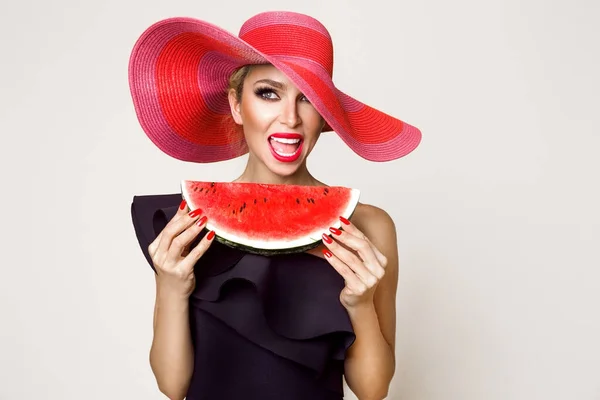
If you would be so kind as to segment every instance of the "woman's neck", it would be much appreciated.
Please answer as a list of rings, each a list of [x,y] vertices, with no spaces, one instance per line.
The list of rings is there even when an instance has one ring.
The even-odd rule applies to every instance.
[[[256,162],[252,162],[255,160],[249,159],[244,172],[236,179],[232,182],[260,183],[271,184],[287,184],[313,186],[322,186],[324,184],[313,177],[308,170],[305,163],[300,166],[293,175],[282,176],[274,173],[262,163]]]

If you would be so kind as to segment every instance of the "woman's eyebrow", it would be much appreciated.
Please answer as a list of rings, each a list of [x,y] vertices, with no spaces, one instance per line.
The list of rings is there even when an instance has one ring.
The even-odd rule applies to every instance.
[[[276,88],[281,89],[285,89],[286,85],[281,82],[272,80],[273,79],[260,79],[255,82],[255,84],[260,83],[265,83],[270,85]]]

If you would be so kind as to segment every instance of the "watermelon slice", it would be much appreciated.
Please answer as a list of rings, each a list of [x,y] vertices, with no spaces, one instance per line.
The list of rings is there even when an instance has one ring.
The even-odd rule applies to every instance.
[[[191,210],[200,208],[208,218],[207,229],[215,231],[215,238],[222,243],[254,253],[266,255],[301,252],[317,246],[321,242],[323,233],[329,234],[329,227],[340,228],[339,215],[349,219],[356,207],[360,192],[356,189],[341,187],[309,186],[247,183],[207,182],[184,180],[180,183],[182,195]]]

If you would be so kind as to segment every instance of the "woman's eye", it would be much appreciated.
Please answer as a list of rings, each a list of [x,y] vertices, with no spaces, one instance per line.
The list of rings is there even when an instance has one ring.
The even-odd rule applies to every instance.
[[[276,100],[278,97],[276,93],[273,90],[269,89],[260,89],[256,91],[256,94],[262,98],[268,100]]]
[[[310,103],[310,100],[307,99],[306,96],[302,96],[301,98],[301,102],[302,101]]]

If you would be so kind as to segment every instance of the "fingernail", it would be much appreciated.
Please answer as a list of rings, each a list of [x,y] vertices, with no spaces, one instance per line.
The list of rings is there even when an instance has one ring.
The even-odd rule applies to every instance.
[[[346,225],[350,225],[350,221],[347,219],[341,216],[339,218],[341,222],[345,224]]]
[[[197,209],[192,211],[189,213],[189,216],[193,218],[199,215],[202,211],[201,209]]]
[[[179,209],[182,210],[185,208],[186,204],[186,200],[184,200],[186,199],[182,200],[180,204]]]
[[[323,233],[322,236],[323,241],[329,244],[333,242],[333,241],[327,234]]]
[[[323,254],[328,258],[332,257],[332,253],[327,249],[323,249]]]
[[[210,231],[207,235],[207,240],[212,240],[214,238],[215,234],[215,232],[214,231]]]
[[[202,226],[207,220],[207,218],[208,217],[204,216],[203,217],[199,219],[196,223],[198,226]]]
[[[336,235],[341,235],[342,231],[338,229],[331,227],[329,228],[330,232],[331,232]]]

